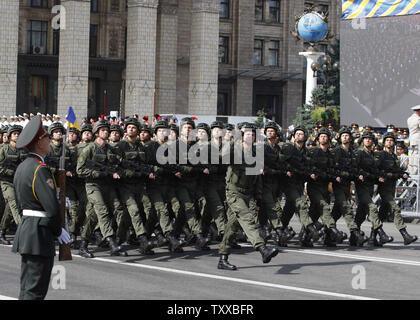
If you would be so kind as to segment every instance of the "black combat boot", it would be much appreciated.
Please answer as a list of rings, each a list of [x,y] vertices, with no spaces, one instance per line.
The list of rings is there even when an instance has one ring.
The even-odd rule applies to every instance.
[[[368,238],[359,230],[352,230],[350,234],[350,236],[349,240],[350,246],[353,246],[362,247],[364,243],[368,241]]]
[[[309,247],[309,248],[314,246],[312,241],[311,236],[309,232],[303,228],[302,228],[299,234],[299,241],[302,247]]]
[[[264,227],[262,226],[258,228],[258,232],[260,236],[263,240],[265,244],[266,244],[268,240],[270,237],[268,233],[267,234],[267,229]]]
[[[125,253],[125,251],[123,251],[122,247],[117,245],[117,244],[114,238],[110,236],[105,238],[110,247],[111,251],[110,250],[111,255],[120,255],[120,254],[124,255]]]
[[[269,263],[273,257],[274,257],[279,253],[279,249],[276,247],[268,247],[264,245],[261,246],[257,248],[258,250],[261,254],[263,263]]]
[[[6,235],[6,230],[4,229],[0,229],[0,243],[4,245],[9,245],[11,244],[9,240],[7,240]]]
[[[382,247],[382,245],[377,239],[377,231],[372,228],[370,236],[368,240],[368,245],[378,247]]]
[[[242,248],[242,246],[238,244],[236,239],[234,238],[233,238],[229,240],[229,245],[232,249],[236,249],[238,250]]]
[[[339,231],[335,228],[328,228],[326,233],[324,241],[324,245],[328,247],[336,247],[337,241],[337,240],[339,237]]]
[[[339,236],[336,242],[338,243],[336,244],[342,244],[344,240],[345,240],[349,237],[348,236],[345,232],[341,231],[339,231]]]
[[[148,255],[153,255],[155,251],[151,250],[153,248],[153,244],[152,242],[148,240],[147,236],[145,234],[138,236],[139,246],[138,250],[141,254]]]
[[[155,230],[154,232],[156,236],[156,240],[153,242],[155,242],[154,247],[162,247],[169,244],[168,238],[164,236],[162,232],[159,230]]]
[[[74,233],[70,233],[70,240],[69,244],[71,248],[77,249],[78,248],[77,243],[77,235]]]
[[[325,233],[321,230],[323,229],[318,229],[313,223],[307,226],[307,231],[308,231],[311,238],[314,242],[318,241],[324,234]]]
[[[185,241],[189,244],[193,243],[193,242],[195,239],[195,237],[187,226],[184,226],[182,229],[182,231],[185,235]]]
[[[228,259],[228,255],[223,254],[219,256],[221,257],[220,258],[218,264],[218,269],[233,270],[237,270],[237,268],[236,266],[229,263]]]
[[[408,245],[413,242],[417,240],[418,239],[416,235],[412,236],[406,231],[406,228],[399,230],[404,239],[404,245]]]
[[[186,242],[182,240],[176,238],[176,236],[172,233],[170,233],[166,236],[170,252],[183,252],[182,246],[186,245]]]
[[[96,241],[96,245],[99,247],[104,248],[108,248],[109,246],[109,245],[106,239],[104,239],[100,231],[99,230],[95,230],[97,231],[94,231],[94,236]]]
[[[285,228],[275,228],[274,230],[274,234],[273,239],[276,244],[281,247],[287,247],[287,243],[288,233],[283,229]]]
[[[128,232],[127,242],[128,244],[138,246],[139,244],[137,237],[134,231],[130,229]]]
[[[285,230],[287,233],[287,241],[289,241],[294,238],[294,237],[296,234],[296,233],[291,226],[289,226],[285,228]]]
[[[379,242],[382,244],[389,243],[387,242],[392,242],[394,240],[392,236],[388,236],[382,228],[383,227],[381,227],[377,229],[377,233],[379,236]]]
[[[88,246],[88,240],[82,238],[81,241],[79,249],[79,255],[85,258],[94,258],[94,256],[90,251],[89,253]]]
[[[210,242],[210,240],[206,237],[202,236],[204,235],[202,234],[201,233],[197,235],[197,239],[195,244],[195,248],[199,250],[207,251],[211,249],[210,248],[208,245]]]

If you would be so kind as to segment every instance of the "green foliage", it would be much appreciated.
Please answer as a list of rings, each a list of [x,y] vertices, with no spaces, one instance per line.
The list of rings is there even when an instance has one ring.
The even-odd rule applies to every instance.
[[[260,109],[262,110],[258,110],[257,113],[258,118],[253,122],[260,128],[262,128],[264,125],[264,118],[265,118],[267,114],[264,110],[265,109]]]
[[[297,108],[296,118],[295,119],[293,123],[295,126],[299,125],[303,125],[308,129],[312,129],[315,124],[315,123],[312,119],[311,115],[313,108],[311,105],[305,104],[304,105]]]
[[[335,107],[317,107],[312,110],[311,115],[311,120],[312,120],[314,124],[319,122],[326,126],[327,125],[331,123],[336,129],[339,125],[339,109]]]

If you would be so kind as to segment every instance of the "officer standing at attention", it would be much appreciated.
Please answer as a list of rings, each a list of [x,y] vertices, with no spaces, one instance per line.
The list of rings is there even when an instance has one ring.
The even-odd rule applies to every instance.
[[[36,115],[26,126],[18,138],[16,145],[17,149],[27,148],[30,152],[28,156],[19,166],[16,170],[13,183],[16,191],[16,197],[19,209],[23,216],[16,233],[12,251],[21,254],[20,300],[43,300],[47,293],[55,256],[55,237],[61,243],[68,243],[70,239],[68,232],[61,227],[60,205],[57,199],[57,190],[53,175],[48,167],[44,162],[44,157],[50,152],[50,142],[48,134],[42,126],[41,118]]]
[[[412,107],[413,113],[407,120],[407,125],[409,130],[410,136],[410,149],[411,151],[409,161],[409,173],[413,175],[418,174],[418,163],[420,139],[420,105]]]

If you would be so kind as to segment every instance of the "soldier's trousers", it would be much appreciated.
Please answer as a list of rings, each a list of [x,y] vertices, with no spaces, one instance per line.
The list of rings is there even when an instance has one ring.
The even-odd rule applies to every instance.
[[[343,217],[350,231],[358,230],[358,228],[353,215],[353,211],[351,203],[351,196],[350,189],[351,185],[350,182],[346,182],[342,181],[341,183],[335,182],[333,184],[333,190],[335,199],[333,208],[332,215],[335,221],[338,221],[339,217]]]
[[[365,221],[367,214],[372,224],[372,228],[375,229],[382,227],[382,223],[379,217],[378,209],[372,200],[374,189],[374,184],[369,182],[362,182],[356,181],[356,191],[358,199],[358,205],[355,218],[355,222],[360,229],[361,224]]]
[[[83,225],[85,218],[85,205],[87,201],[86,198],[86,192],[84,186],[84,182],[78,183],[71,183],[66,184],[66,195],[70,201],[70,208],[69,213],[71,217],[71,223],[69,226],[69,232],[78,235],[80,231],[80,229]]]
[[[331,214],[330,205],[330,196],[328,188],[328,182],[323,182],[309,181],[307,185],[307,190],[310,201],[310,206],[309,210],[312,221],[315,222],[321,217],[321,221],[326,227],[331,228],[336,226],[335,221]]]
[[[19,300],[43,300],[47,294],[53,266],[54,262],[54,257],[45,257],[25,254],[21,256],[21,265],[20,288]]]
[[[196,235],[203,232],[202,230],[200,222],[197,218],[195,210],[196,186],[195,182],[186,182],[178,184],[176,190],[176,194],[179,201],[184,212],[185,216],[188,226],[193,234]]]
[[[383,222],[390,212],[394,217],[394,223],[398,230],[406,228],[403,218],[401,214],[401,209],[395,201],[394,196],[395,198],[395,181],[385,181],[385,183],[379,183],[378,191],[381,197],[381,205],[379,211],[379,216]]]
[[[237,232],[242,227],[248,239],[256,250],[260,246],[264,245],[264,241],[259,234],[258,230],[258,226],[256,222],[256,216],[254,199],[249,195],[245,195],[238,192],[227,190],[226,193],[226,197],[228,206],[227,215],[228,220],[225,229],[225,233],[221,242],[219,250],[219,254],[230,254],[230,244]]]
[[[81,235],[82,239],[89,239],[92,235],[98,223],[98,219],[93,206],[93,204],[86,196],[85,211],[85,218],[83,224]]]
[[[174,227],[171,219],[169,213],[167,206],[167,203],[171,201],[170,197],[173,197],[173,192],[168,184],[163,184],[159,186],[155,185],[150,185],[148,189],[148,194],[151,200],[156,213],[157,219],[160,226],[162,230],[163,234],[167,235],[166,234],[173,231]]]
[[[4,209],[4,213],[1,220],[0,224],[0,228],[4,230],[5,230],[11,225],[13,218],[10,208],[8,204],[7,203]]]
[[[301,224],[305,228],[313,222],[309,215],[309,207],[304,194],[304,182],[297,179],[291,178],[286,178],[285,183],[284,190],[286,197],[286,203],[283,209],[283,214],[281,219],[283,226],[288,226],[289,223],[295,212],[297,214]]]
[[[92,182],[86,182],[86,191],[88,199],[93,205],[98,221],[101,232],[104,238],[114,236],[115,232],[113,228],[113,220],[115,219],[119,226],[124,216],[124,211],[123,209],[115,188],[109,181],[98,181],[98,183]]]
[[[225,234],[225,226],[227,221],[226,216],[225,209],[226,193],[225,186],[225,182],[219,181],[211,181],[206,185],[205,194],[207,201],[207,206],[210,217],[211,216],[215,223],[219,234]],[[211,220],[210,218],[206,220]]]
[[[7,203],[11,211],[5,211],[4,214],[9,214],[11,213],[16,224],[17,225],[19,224],[21,220],[21,215],[20,217],[19,211],[16,200],[15,191],[13,183],[5,181],[1,181],[0,183],[4,199],[5,199],[6,205]]]
[[[139,204],[140,203],[143,190],[141,187],[143,187],[143,183],[138,183],[134,184],[123,181],[123,183],[119,184],[118,192],[120,199],[122,203],[126,208],[131,219],[132,225],[136,234],[136,236],[145,235],[147,232],[144,219],[145,216],[143,212],[141,212],[142,208]],[[128,224],[124,221],[125,225],[124,228]],[[117,225],[121,226],[121,222]],[[127,231],[127,227],[125,231]]]
[[[274,181],[273,179],[270,183],[264,180],[263,188],[262,209],[261,207],[262,214],[260,217],[260,223],[264,224],[264,221],[261,221],[262,220],[268,219],[273,227],[276,229],[282,227],[281,218],[283,214],[280,202],[281,200],[280,195],[281,197],[281,192],[280,181],[278,180]],[[264,215],[266,217],[261,217]]]

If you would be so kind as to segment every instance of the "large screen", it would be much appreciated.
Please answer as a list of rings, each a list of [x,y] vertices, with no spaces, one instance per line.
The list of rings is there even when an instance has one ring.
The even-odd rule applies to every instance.
[[[341,124],[346,125],[357,122],[359,126],[369,125],[376,127],[384,127],[389,124],[393,124],[399,127],[407,127],[407,119],[412,113],[410,107],[420,104],[420,15],[409,15],[398,17],[368,18],[361,20],[349,20],[341,21],[340,32],[340,78]]]

